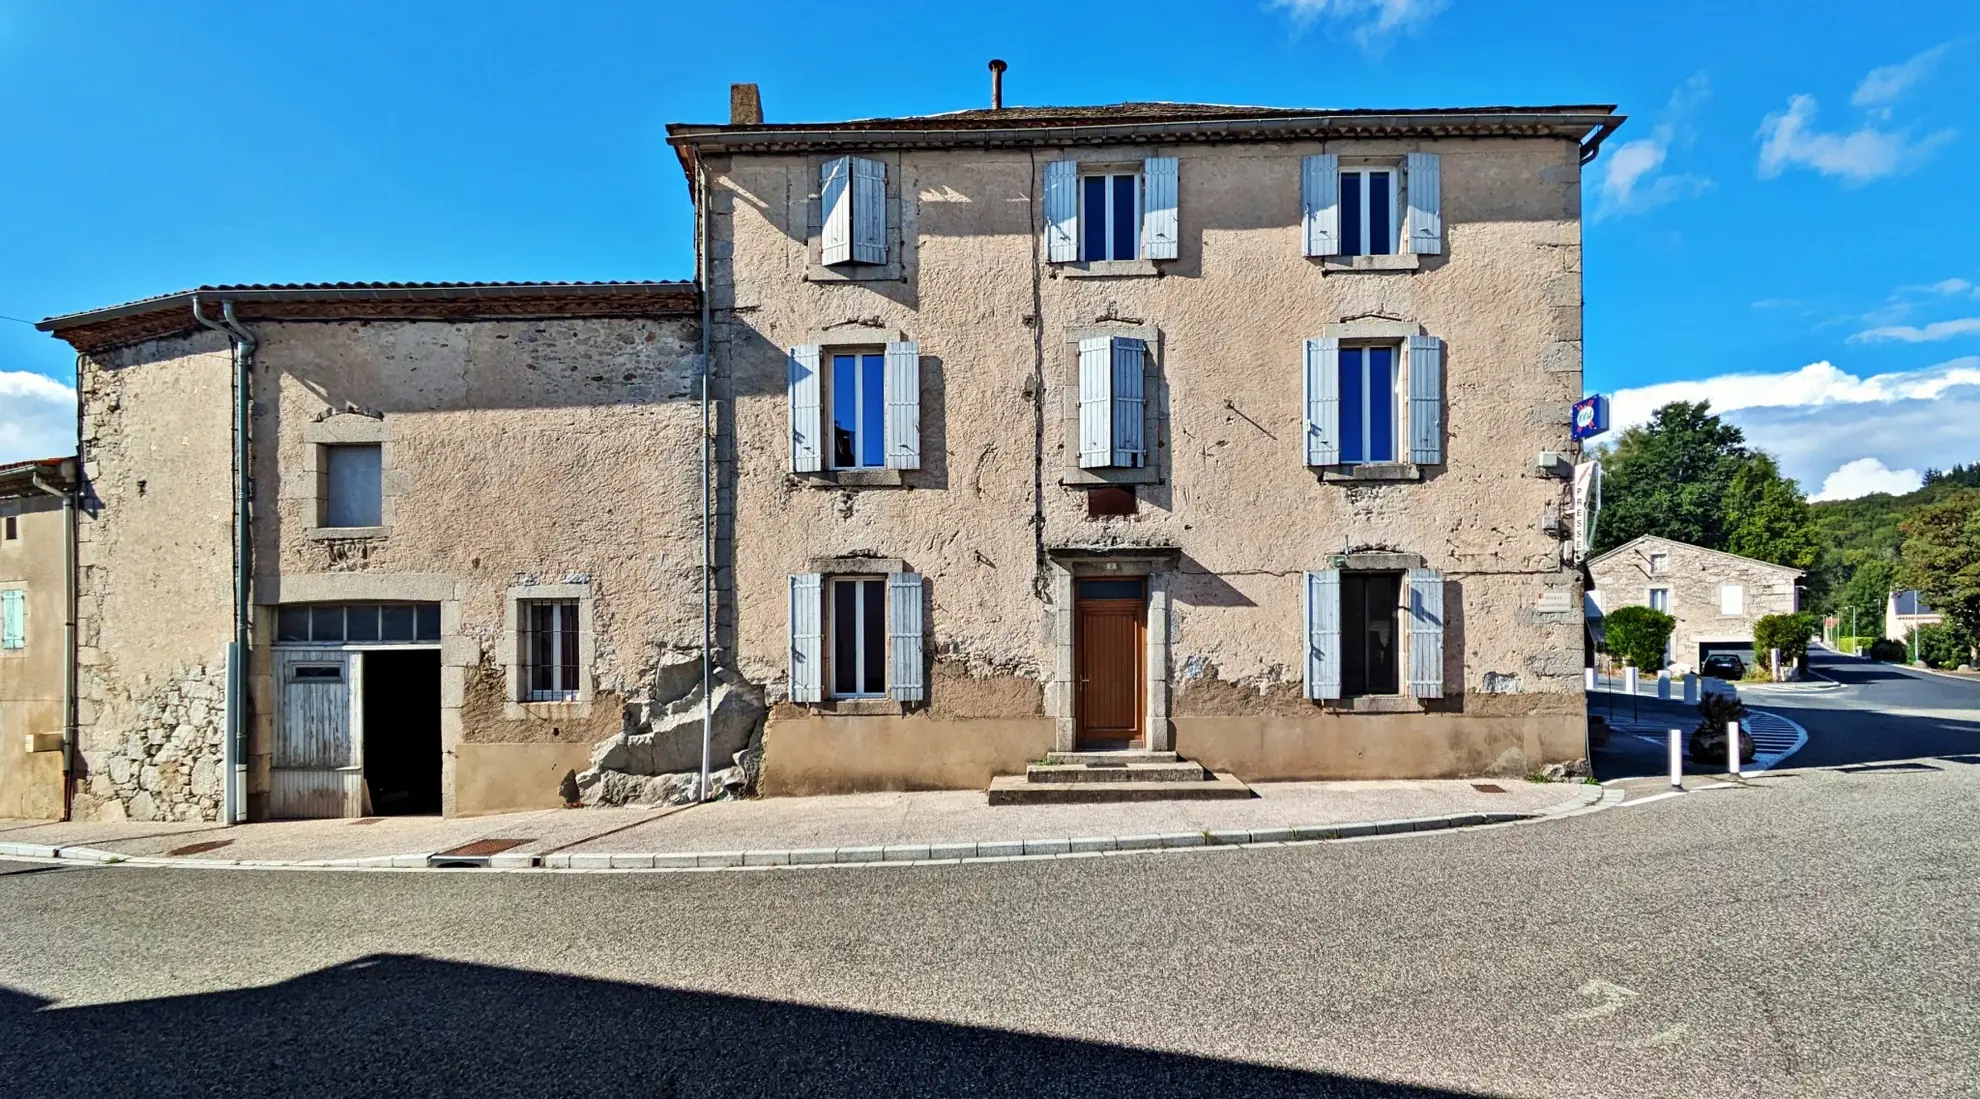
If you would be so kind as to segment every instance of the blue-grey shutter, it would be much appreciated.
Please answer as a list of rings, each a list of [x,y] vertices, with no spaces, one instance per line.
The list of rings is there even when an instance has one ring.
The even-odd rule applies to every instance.
[[[827,265],[851,262],[853,258],[852,240],[853,202],[850,183],[851,157],[838,157],[824,162],[821,168],[821,262]]]
[[[791,348],[788,361],[788,383],[792,445],[791,454],[791,469],[797,472],[816,472],[822,469],[822,423],[820,361],[819,345],[802,345]]]
[[[898,701],[921,701],[925,698],[923,644],[925,621],[922,576],[909,572],[899,572],[887,576],[890,650],[889,689],[892,698]]]
[[[1112,387],[1110,397],[1112,429],[1111,464],[1118,467],[1141,467],[1147,462],[1144,435],[1145,411],[1145,343],[1139,339],[1115,336],[1111,342]]]
[[[1436,698],[1443,696],[1444,658],[1444,580],[1439,572],[1429,569],[1415,569],[1408,572],[1409,624],[1409,679],[1411,695],[1420,698]]]
[[[1442,237],[1440,159],[1437,154],[1411,153],[1406,156],[1404,182],[1407,190],[1408,224],[1407,249],[1414,254],[1438,254],[1442,252]]]
[[[869,264],[887,263],[886,168],[882,161],[854,157],[850,158],[852,183],[852,224],[851,257],[854,262]]]
[[[1304,346],[1304,459],[1307,466],[1332,466],[1340,463],[1339,339],[1331,337],[1306,340]]]
[[[1442,342],[1438,337],[1415,335],[1408,339],[1410,461],[1419,464],[1442,464],[1443,410],[1441,375]]]
[[[792,574],[790,581],[789,625],[790,655],[790,697],[793,702],[817,702],[822,700],[822,577],[819,573]]]
[[[1340,573],[1336,568],[1306,572],[1303,603],[1305,620],[1306,648],[1305,674],[1307,697],[1313,701],[1341,698]]]
[[[0,590],[0,648],[13,649],[23,649],[25,644],[25,629],[24,592],[20,589]]]
[[[1078,261],[1077,219],[1078,215],[1078,182],[1076,162],[1071,160],[1047,162],[1044,173],[1044,207],[1046,260],[1053,263]]]
[[[1339,157],[1334,154],[1317,154],[1302,157],[1302,193],[1304,254],[1308,256],[1331,256],[1340,253]]]
[[[885,468],[903,470],[918,469],[920,462],[920,357],[916,340],[888,343],[885,350],[884,397],[885,409],[884,432]]]
[[[1111,340],[1106,337],[1082,339],[1079,350],[1079,467],[1084,468],[1101,468],[1110,464],[1113,447],[1111,396],[1113,387]]]
[[[1142,249],[1143,257],[1152,260],[1177,258],[1179,231],[1178,208],[1178,160],[1174,157],[1148,157],[1143,162],[1143,196]]]

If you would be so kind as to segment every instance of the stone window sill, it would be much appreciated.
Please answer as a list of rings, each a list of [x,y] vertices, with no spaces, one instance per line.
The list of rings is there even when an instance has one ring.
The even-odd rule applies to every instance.
[[[1054,268],[1061,277],[1074,278],[1128,278],[1159,277],[1163,274],[1155,260],[1138,259],[1076,262],[1053,264]]]
[[[1421,481],[1422,475],[1420,467],[1413,463],[1399,462],[1395,463],[1362,463],[1322,467],[1321,476],[1324,481],[1332,483],[1376,482],[1402,482]]]
[[[829,699],[811,705],[814,711],[825,716],[902,716],[905,712],[904,704],[892,698],[847,698],[843,699]]]
[[[1365,714],[1397,714],[1426,712],[1422,701],[1412,696],[1403,695],[1385,696],[1369,696],[1365,695],[1345,698],[1334,701],[1332,708],[1346,712]]]
[[[805,280],[811,282],[872,282],[905,281],[898,261],[891,260],[884,264],[847,263],[827,266],[814,261],[807,265]]]
[[[1151,466],[1135,467],[1108,467],[1084,468],[1074,466],[1067,469],[1059,480],[1062,487],[1096,487],[1110,485],[1138,485],[1163,483],[1160,470]]]
[[[827,470],[792,475],[795,482],[817,488],[838,487],[847,488],[902,487],[904,483],[901,469],[846,469],[842,470]]]
[[[1362,272],[1413,272],[1421,269],[1421,257],[1413,253],[1386,255],[1334,256],[1310,257],[1318,260],[1323,272],[1330,274]]]
[[[389,536],[391,528],[387,526],[374,526],[370,527],[316,527],[307,529],[307,537],[314,541],[339,541],[383,538]]]

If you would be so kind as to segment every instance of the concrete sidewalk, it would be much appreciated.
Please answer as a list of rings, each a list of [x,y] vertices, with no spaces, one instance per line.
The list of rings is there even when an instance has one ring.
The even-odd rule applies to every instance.
[[[467,857],[489,866],[579,868],[916,861],[1329,838],[1497,823],[1583,809],[1602,796],[1592,785],[1537,783],[1517,778],[1472,780],[1260,783],[1256,799],[990,807],[979,790],[759,799],[656,809],[553,810],[458,819],[423,817],[269,822],[226,827],[208,824],[0,822],[0,855],[76,858],[83,861],[160,860],[189,865],[428,866],[433,856],[480,843]]]

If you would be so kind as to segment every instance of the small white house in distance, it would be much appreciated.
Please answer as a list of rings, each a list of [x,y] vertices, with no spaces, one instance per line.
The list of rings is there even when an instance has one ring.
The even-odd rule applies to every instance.
[[[1883,635],[1886,639],[1903,642],[1907,639],[1911,630],[1923,626],[1940,625],[1943,621],[1943,616],[1925,604],[1917,590],[1892,591],[1887,600]]]
[[[1624,605],[1645,605],[1672,615],[1677,621],[1666,659],[1677,670],[1692,668],[1713,652],[1730,651],[1751,663],[1754,622],[1768,615],[1798,611],[1800,570],[1646,534],[1591,559],[1586,566],[1594,589],[1590,594],[1605,615]]]

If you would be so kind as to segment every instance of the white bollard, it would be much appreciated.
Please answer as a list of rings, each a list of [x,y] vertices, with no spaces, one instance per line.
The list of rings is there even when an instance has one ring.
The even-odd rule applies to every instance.
[[[1657,692],[1657,699],[1667,702],[1671,697],[1671,679],[1668,671],[1660,671],[1658,675]]]
[[[1728,721],[1728,773],[1734,777],[1740,777],[1741,757],[1739,734],[1740,730],[1739,721]]]
[[[1669,747],[1668,751],[1671,786],[1681,789],[1683,773],[1682,764],[1682,731],[1672,727],[1669,734]]]
[[[1683,700],[1686,705],[1696,705],[1699,701],[1699,680],[1697,675],[1693,673],[1687,673],[1683,678]]]
[[[1639,693],[1640,681],[1639,670],[1632,665],[1624,670],[1624,692],[1634,696]]]
[[[1775,682],[1781,682],[1781,672],[1780,650],[1774,647],[1770,652],[1772,679]]]
[[[1594,691],[1597,686],[1597,671],[1594,667],[1584,668],[1584,686],[1587,691]]]

